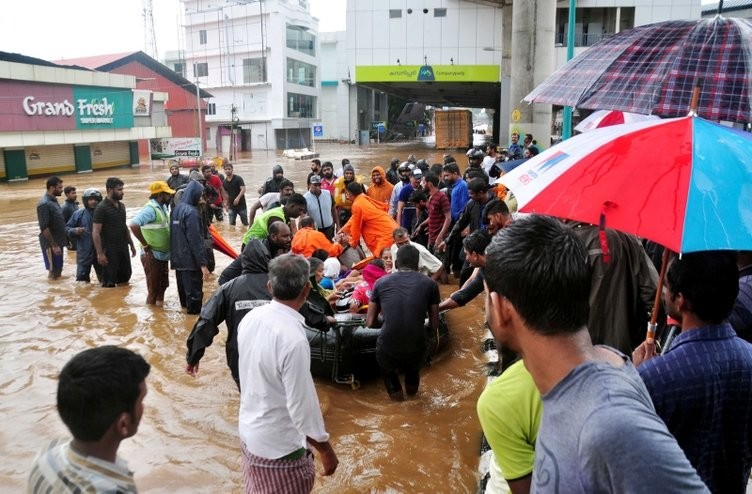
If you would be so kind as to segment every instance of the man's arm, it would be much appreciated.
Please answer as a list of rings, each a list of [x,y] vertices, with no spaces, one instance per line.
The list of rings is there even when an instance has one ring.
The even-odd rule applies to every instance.
[[[369,302],[366,318],[366,327],[373,328],[379,327],[378,322],[378,316],[380,312],[380,304],[372,299]]]
[[[444,222],[440,231],[437,237],[436,242],[440,243],[444,239],[448,229],[451,222],[451,213],[449,208],[449,204],[447,203],[446,211],[445,209],[444,214]]]
[[[239,194],[237,195],[233,202],[233,205],[237,206],[242,198],[244,197],[246,190],[246,189],[245,185],[241,185]]]
[[[432,304],[429,308],[428,314],[429,316],[429,324],[431,328],[434,332],[438,330],[439,324],[439,316],[438,318],[439,313],[438,304]]]
[[[335,226],[335,230],[337,230],[341,227],[338,214],[335,205],[334,201],[332,198],[331,204],[332,204],[331,208],[331,212],[333,220]]]
[[[405,205],[405,201],[398,201],[396,217],[396,223],[401,226],[402,212]]]
[[[257,210],[261,208],[262,204],[260,199],[259,199],[254,202],[254,203],[251,207],[251,208],[248,214],[249,214],[248,221],[249,221],[249,225],[252,225],[254,221]]]
[[[106,266],[108,263],[105,253],[104,253],[101,239],[101,235],[102,223],[93,223],[92,230],[92,238],[97,258],[97,262],[102,266]]]
[[[310,437],[306,437],[307,442],[317,450],[321,457],[322,464],[324,468],[323,476],[327,476],[331,475],[336,471],[339,461],[329,441],[319,442]]]
[[[205,352],[205,348],[211,345],[215,336],[219,333],[218,325],[225,321],[227,308],[226,303],[225,290],[220,287],[215,293],[202,307],[199,318],[194,325],[187,341],[186,367],[185,372],[192,376],[197,376],[199,369],[199,363]]]

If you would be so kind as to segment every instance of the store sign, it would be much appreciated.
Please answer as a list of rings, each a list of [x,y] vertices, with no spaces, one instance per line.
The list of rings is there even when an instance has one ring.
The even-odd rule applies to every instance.
[[[151,113],[152,95],[152,91],[140,90],[133,90],[133,116],[149,116]]]
[[[152,159],[172,156],[193,157],[199,157],[201,154],[201,145],[200,138],[165,138],[161,139],[151,139],[151,146]]]
[[[397,66],[356,66],[355,73],[355,82],[420,82],[424,81],[447,82],[484,82],[495,83],[500,81],[500,65],[433,65],[413,66],[399,65]]]
[[[0,120],[0,131],[22,132],[27,131],[72,130],[133,128],[134,92],[128,88],[91,87],[33,83],[25,81],[0,81],[0,94],[4,95],[0,104],[0,112],[7,117]]]

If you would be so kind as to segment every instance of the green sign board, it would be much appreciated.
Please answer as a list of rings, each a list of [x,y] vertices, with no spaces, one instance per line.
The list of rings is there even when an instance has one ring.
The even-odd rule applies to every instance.
[[[130,128],[134,126],[133,109],[133,92],[129,89],[73,86],[73,103],[76,121],[76,128],[81,129]]]
[[[500,65],[438,65],[410,66],[400,65],[398,66],[355,66],[355,82],[423,82],[427,81],[444,82],[483,82],[496,83],[500,81]]]

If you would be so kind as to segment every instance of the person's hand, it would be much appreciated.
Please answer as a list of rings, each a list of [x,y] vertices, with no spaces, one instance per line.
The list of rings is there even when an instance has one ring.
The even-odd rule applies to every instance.
[[[198,376],[199,368],[199,363],[198,361],[195,365],[187,364],[185,369],[186,373],[194,377]]]
[[[633,351],[632,356],[632,360],[635,367],[637,367],[646,361],[652,358],[656,355],[656,349],[655,340],[652,338],[648,338],[643,342]]]
[[[97,261],[100,266],[107,266],[108,264],[108,260],[105,254],[97,254]],[[53,251],[54,253],[54,248]]]
[[[324,469],[323,476],[329,476],[335,473],[336,470],[339,463],[339,461],[333,449],[327,443],[327,447],[320,451],[321,459]]]
[[[130,244],[131,256],[131,257],[135,257],[137,253],[136,249],[134,244]]]
[[[237,206],[239,203],[240,197],[236,197],[233,202],[233,205]]]
[[[436,252],[439,253],[441,253],[445,251],[446,247],[446,243],[443,239],[441,242],[437,244],[436,248]]]
[[[334,291],[327,297],[327,301],[332,302],[340,299],[342,297],[341,296],[340,292],[336,291]]]
[[[83,227],[76,227],[75,231],[76,235],[83,235],[85,232],[86,234],[86,229]]]
[[[62,251],[62,249],[60,246],[56,245],[51,247],[52,251],[54,255],[61,255]]]
[[[209,278],[210,274],[210,273],[207,267],[206,266],[202,266],[201,268],[202,276],[202,280],[205,281]]]

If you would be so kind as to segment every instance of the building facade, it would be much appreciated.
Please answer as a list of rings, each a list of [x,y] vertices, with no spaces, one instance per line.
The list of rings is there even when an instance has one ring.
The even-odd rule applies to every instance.
[[[98,71],[135,76],[138,89],[168,94],[164,106],[164,110],[173,138],[203,138],[203,149],[206,149],[207,136],[200,131],[206,127],[205,116],[207,108],[206,99],[213,96],[209,93],[202,90],[179,74],[141,51],[62,60],[54,63],[65,65],[83,67]],[[143,140],[139,142],[139,155],[144,159],[148,159],[152,151],[149,141]]]
[[[164,110],[167,94],[136,89],[136,77],[64,67],[39,59],[0,52],[0,112],[3,116],[0,120],[0,179],[12,181],[37,176],[88,171],[139,163],[138,140],[171,137]]]
[[[319,90],[320,86],[318,21],[311,16],[307,0],[269,0],[258,2],[247,2],[239,0],[181,0],[184,8],[185,36],[185,50],[169,57],[166,64],[214,95],[207,101],[206,132],[208,149],[231,158],[236,151],[310,147],[312,134],[311,125],[319,120]]]

